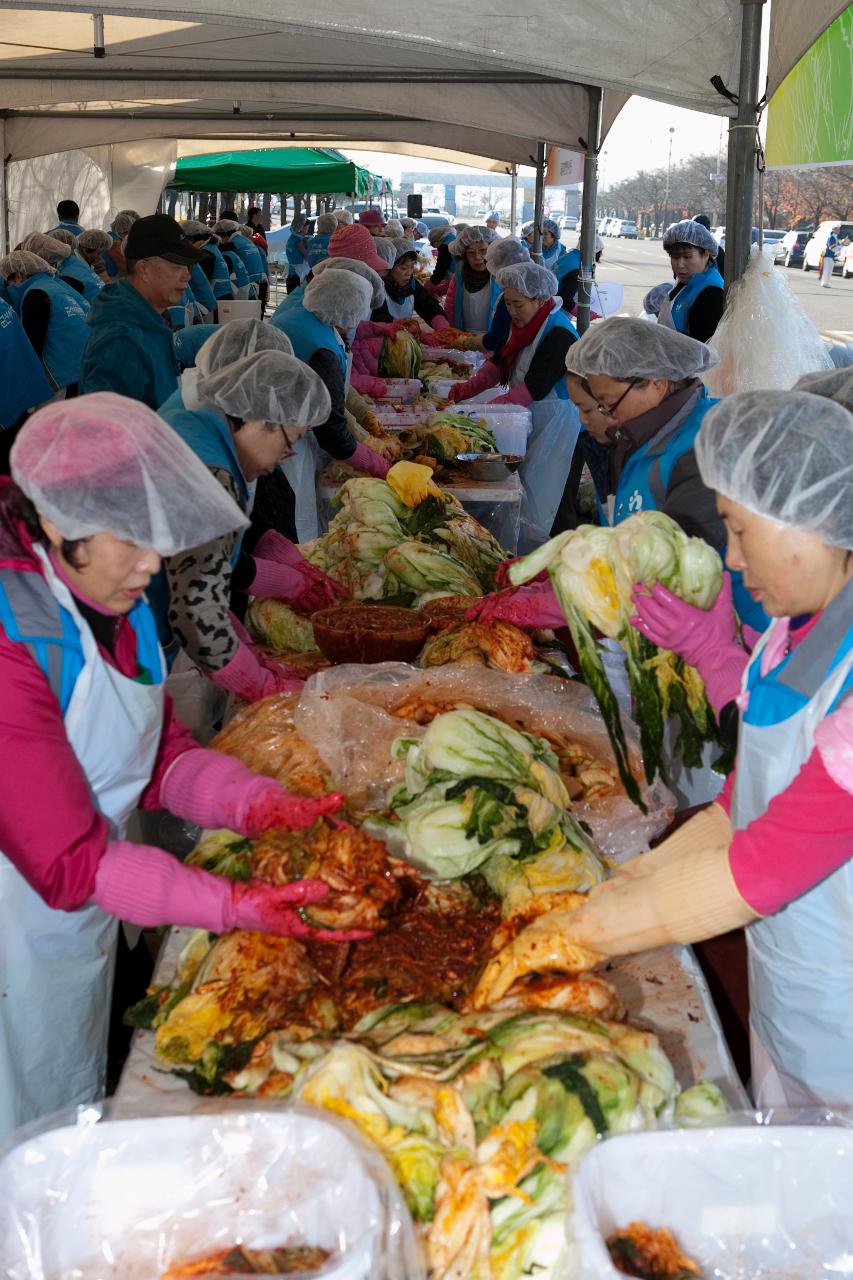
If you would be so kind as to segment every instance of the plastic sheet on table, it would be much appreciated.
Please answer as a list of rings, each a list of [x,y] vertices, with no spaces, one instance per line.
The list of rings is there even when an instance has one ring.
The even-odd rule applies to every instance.
[[[567,1231],[571,1253],[566,1280],[617,1280],[623,1273],[612,1264],[605,1243],[609,1234],[634,1222],[671,1230],[681,1250],[697,1262],[702,1276],[719,1280],[812,1280],[853,1275],[853,1132],[848,1115],[807,1113],[773,1114],[750,1113],[732,1116],[709,1127],[615,1136],[604,1141],[586,1155],[572,1178]]]
[[[404,762],[391,759],[391,745],[397,737],[419,737],[434,715],[464,704],[505,718],[527,732],[570,738],[589,756],[615,769],[612,749],[591,693],[584,685],[540,674],[512,675],[463,663],[421,670],[407,664],[385,663],[372,666],[342,665],[318,673],[306,683],[294,713],[294,723],[300,735],[326,763],[333,786],[343,791],[352,807],[361,811],[384,809],[388,789],[403,780]],[[644,816],[618,785],[614,792],[574,804],[575,815],[589,824],[600,850],[615,859],[637,853],[666,828],[674,814],[674,798],[658,779],[654,785],[640,787],[649,811]],[[634,768],[640,771],[638,734],[630,723],[625,725]]]
[[[308,1108],[255,1105],[249,1110],[218,1101],[189,1115],[112,1121],[107,1104],[85,1107],[19,1134],[0,1159],[0,1252],[5,1280],[156,1280],[173,1268],[239,1244],[256,1249],[312,1246],[330,1253],[320,1270],[310,1272],[321,1280],[422,1280],[423,1272],[408,1211],[384,1159],[347,1124]]]

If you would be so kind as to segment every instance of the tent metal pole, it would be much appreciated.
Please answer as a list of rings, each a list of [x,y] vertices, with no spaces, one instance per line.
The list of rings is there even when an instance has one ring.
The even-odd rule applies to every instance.
[[[534,213],[534,238],[531,256],[537,263],[542,264],[542,238],[541,227],[543,215],[545,179],[545,143],[541,141],[536,144],[536,175]]]
[[[518,167],[516,163],[513,163],[511,169],[510,221],[510,234],[514,236],[516,234],[517,214],[518,173]]]
[[[595,259],[596,213],[598,168],[598,156],[601,140],[603,90],[599,87],[587,87],[589,109],[584,164],[581,233],[580,239],[581,269],[578,282],[577,305],[577,329],[581,335],[589,328],[592,291],[592,278]]]
[[[5,256],[10,250],[10,223],[8,192],[8,185],[6,139],[6,127],[5,120],[0,120],[0,245]]]
[[[729,286],[743,274],[750,255],[754,207],[755,179],[755,134],[758,118],[759,80],[763,10],[764,0],[741,0],[742,14],[737,119],[729,125],[725,263],[726,285]]]

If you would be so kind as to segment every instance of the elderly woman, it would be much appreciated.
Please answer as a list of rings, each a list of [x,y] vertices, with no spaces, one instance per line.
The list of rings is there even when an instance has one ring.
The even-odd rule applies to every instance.
[[[106,232],[95,229],[83,231],[77,239],[77,251],[83,260],[104,284],[109,281],[109,276],[104,261],[104,255],[112,245],[111,237]]]
[[[295,214],[290,224],[290,233],[285,248],[288,266],[288,274],[286,280],[286,289],[289,294],[301,285],[310,269],[307,257],[307,239],[306,230],[308,222],[307,216],[300,214]]]
[[[399,218],[389,218],[386,222],[382,234],[390,239],[400,239],[404,238],[404,229],[403,224]]]
[[[338,221],[333,213],[323,213],[316,218],[314,235],[307,241],[307,252],[308,262],[311,269],[328,256],[330,239],[338,229]]]
[[[340,796],[305,801],[228,757],[201,749],[176,720],[164,688],[165,667],[145,591],[162,558],[232,533],[246,522],[238,507],[170,428],[140,403],[105,393],[43,407],[26,423],[12,450],[12,478],[0,489],[0,655],[5,756],[0,785],[3,945],[6,956],[0,1037],[0,1134],[59,1108],[92,1102],[103,1095],[111,987],[119,919],[149,927],[175,923],[222,933],[234,929],[307,936],[296,907],[324,895],[322,886],[298,883],[278,888],[255,882],[240,884],[184,865],[161,849],[128,842],[125,828],[133,808],[166,809],[191,822],[254,836],[271,827],[301,828],[340,805]]]
[[[409,319],[416,316],[434,330],[449,328],[449,322],[440,304],[415,278],[415,271],[418,259],[418,249],[409,239],[397,239],[389,242],[393,251],[393,262],[384,278],[385,301],[372,312],[371,320],[381,322]],[[377,248],[383,242],[376,241]]]
[[[380,209],[371,207],[363,210],[359,215],[358,220],[358,225],[366,228],[371,236],[375,237],[380,236],[385,234],[386,221]]]
[[[471,226],[462,231],[449,247],[455,263],[444,303],[445,311],[451,323],[455,328],[476,332],[485,332],[489,329],[500,294],[498,285],[486,266],[487,247],[498,238],[496,233],[484,227]]]
[[[234,295],[231,277],[231,270],[211,230],[202,222],[195,220],[186,220],[180,224],[184,233],[190,240],[195,248],[205,251],[201,264],[195,264],[191,270],[190,286],[199,301],[206,301],[209,310],[210,299],[200,287],[199,272],[203,275],[207,282],[213,298],[213,310],[221,299],[232,299]]]
[[[853,1026],[850,1019],[850,940],[853,935],[853,752],[853,633],[850,626],[853,585],[853,416],[841,405],[805,392],[760,391],[730,395],[705,417],[695,444],[703,479],[715,492],[728,537],[727,566],[740,572],[772,618],[742,677],[736,765],[716,803],[696,816],[651,853],[641,855],[592,893],[577,911],[546,914],[520,935],[487,975],[481,993],[483,1000],[498,998],[511,980],[532,969],[561,968],[561,955],[580,945],[598,961],[675,942],[693,943],[745,925],[748,950],[753,1095],[757,1107],[853,1106]]]
[[[87,263],[82,260],[68,245],[52,236],[39,233],[32,233],[21,243],[21,248],[36,254],[53,267],[58,278],[78,292],[90,304],[102,289],[103,283]]]
[[[511,235],[497,240],[488,245],[486,255],[486,267],[493,276],[504,267],[530,261],[530,253],[526,242]],[[493,352],[506,341],[510,331],[511,323],[505,300],[501,293],[494,311],[490,328],[482,337],[482,348],[488,352]]]
[[[221,250],[231,266],[235,277],[235,285],[238,297],[260,297],[262,284],[267,278],[264,258],[260,250],[244,232],[242,225],[229,219],[222,219],[213,226],[213,234],[218,237]],[[249,286],[249,294],[243,295],[240,291],[246,285],[240,269],[241,265]]]
[[[454,242],[462,227],[455,228],[449,225],[440,225],[429,230],[427,236],[429,244],[436,254],[435,265],[431,278],[427,286],[428,290],[438,296],[442,296],[447,290],[453,270],[454,262],[449,246]]]
[[[716,239],[705,227],[693,220],[687,219],[670,225],[664,233],[663,246],[669,256],[676,284],[658,310],[658,323],[706,343],[712,337],[722,317],[725,305],[724,282],[716,266],[718,248]]]
[[[545,217],[542,221],[541,228],[541,252],[544,265],[554,270],[559,259],[569,252],[561,242],[561,233],[559,225],[554,219]],[[529,222],[523,229],[522,235],[532,250],[535,237],[535,222]]]
[[[87,323],[89,305],[75,289],[57,277],[53,267],[34,253],[23,250],[17,250],[0,260],[0,277],[4,280],[8,297],[18,314],[27,337],[42,362],[49,383],[55,392],[63,392],[65,399],[77,395],[83,352],[91,332]]]
[[[108,275],[111,279],[126,274],[126,265],[123,252],[123,243],[133,223],[140,219],[140,214],[134,210],[126,209],[118,212],[112,220],[109,231],[112,243],[110,248],[105,252],[103,261]]]
[[[287,309],[278,308],[271,321],[290,339],[296,356],[307,363],[321,377],[331,396],[331,412],[315,434],[318,445],[334,458],[380,478],[388,472],[389,464],[363,442],[356,442],[346,422],[346,398],[349,388],[352,357],[350,343],[361,322],[368,319],[373,306],[374,291],[369,282],[348,270],[338,268],[325,271],[307,286],[300,301]]]

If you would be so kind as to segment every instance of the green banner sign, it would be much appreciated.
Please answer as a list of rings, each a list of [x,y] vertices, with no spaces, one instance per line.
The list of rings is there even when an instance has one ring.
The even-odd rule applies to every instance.
[[[771,168],[787,168],[853,163],[853,118],[851,80],[853,65],[853,6],[848,6],[807,52],[783,81],[769,103],[765,153],[767,166]]]

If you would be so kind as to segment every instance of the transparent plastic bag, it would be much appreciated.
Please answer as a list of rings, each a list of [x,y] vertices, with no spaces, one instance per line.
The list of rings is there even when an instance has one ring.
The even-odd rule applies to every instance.
[[[0,1255],[4,1280],[156,1280],[170,1268],[240,1244],[253,1249],[305,1245],[328,1249],[330,1257],[313,1275],[319,1280],[420,1280],[424,1276],[411,1219],[386,1162],[346,1123],[308,1107],[255,1104],[250,1111],[220,1101],[190,1115],[111,1121],[107,1104],[81,1108],[21,1132],[0,1157]],[[219,1276],[215,1269],[202,1275],[205,1280]]]
[[[334,787],[343,791],[352,806],[361,811],[383,809],[388,789],[403,780],[404,764],[391,758],[391,745],[397,737],[420,737],[429,718],[462,703],[504,716],[526,731],[568,736],[582,747],[586,754],[615,769],[613,752],[592,695],[584,685],[540,674],[518,675],[509,680],[504,673],[468,664],[453,664],[421,671],[407,664],[385,663],[371,666],[345,665],[321,671],[307,681],[294,713],[294,724],[300,735],[324,761]],[[590,826],[600,850],[611,857],[626,857],[648,847],[649,842],[667,827],[674,813],[674,797],[659,780],[641,789],[649,811],[644,816],[618,785],[615,792],[575,804],[574,812]],[[638,733],[626,722],[629,749],[636,768],[640,770]],[[414,711],[424,705],[423,726],[413,717],[391,713],[408,706]]]
[[[746,271],[730,290],[724,316],[708,345],[720,355],[720,363],[705,375],[704,381],[713,397],[759,389],[787,390],[805,373],[831,368],[832,364],[822,338],[787,283],[786,273],[775,268],[770,257],[755,245],[752,250]]]
[[[567,1228],[571,1258],[569,1280],[617,1280],[621,1274],[610,1260],[604,1241],[614,1231],[636,1221],[672,1231],[682,1251],[695,1259],[705,1280],[812,1280],[853,1275],[853,1132],[849,1116],[827,1113],[749,1113],[733,1116],[715,1126],[616,1136],[600,1143],[584,1157],[571,1179]]]

